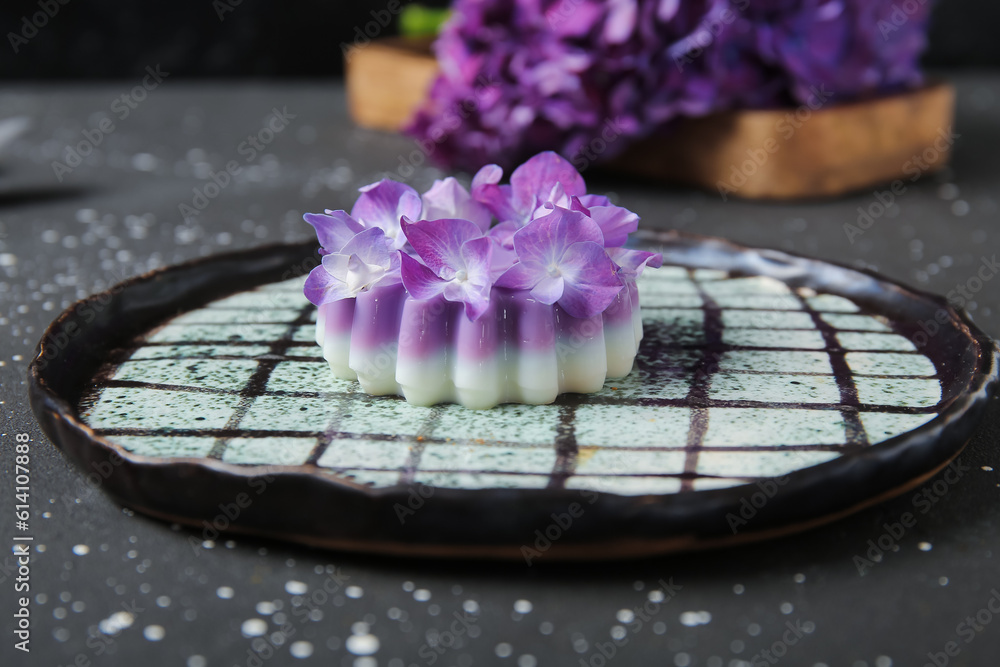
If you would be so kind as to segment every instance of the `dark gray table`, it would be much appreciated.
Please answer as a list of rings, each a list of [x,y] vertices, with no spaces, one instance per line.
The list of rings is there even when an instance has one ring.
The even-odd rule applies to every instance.
[[[31,654],[13,650],[14,573],[8,548],[0,558],[3,619],[0,664],[59,665],[381,665],[688,665],[921,666],[936,656],[938,665],[995,665],[1000,654],[1000,618],[988,608],[1000,609],[1000,410],[994,400],[989,416],[960,460],[970,468],[925,514],[915,508],[912,493],[808,533],[757,545],[639,562],[575,565],[432,562],[338,554],[242,538],[202,543],[202,534],[137,515],[94,490],[42,435],[26,405],[24,377],[28,361],[43,328],[70,302],[130,276],[189,258],[276,241],[307,239],[303,211],[350,207],[356,189],[409,162],[412,141],[354,128],[346,117],[343,89],[336,83],[281,85],[186,83],[169,77],[126,107],[140,80],[100,86],[25,87],[0,91],[0,117],[27,114],[36,125],[0,161],[0,306],[4,489],[0,494],[0,535],[6,544],[13,534],[13,443],[16,432],[32,435]],[[592,192],[612,192],[652,227],[684,229],[875,268],[887,275],[943,294],[965,283],[1000,250],[997,189],[1000,169],[1000,75],[958,76],[958,138],[952,169],[909,186],[885,215],[852,243],[844,229],[876,196],[866,192],[834,203],[768,204],[720,200],[715,194],[637,184],[588,172]],[[188,224],[179,211],[231,159],[246,159],[240,144],[263,128],[274,109],[287,111],[287,126]],[[906,511],[916,512],[917,523],[862,577],[854,561]],[[967,307],[987,333],[1000,334],[999,286],[987,280]],[[51,162],[65,159],[67,145],[100,144],[59,181]],[[441,172],[420,166],[409,181],[424,188]],[[672,578],[682,589],[660,604],[655,591]],[[616,635],[628,640],[608,659],[602,655]],[[647,603],[649,615],[638,627],[630,610]],[[943,654],[951,641],[958,656]]]

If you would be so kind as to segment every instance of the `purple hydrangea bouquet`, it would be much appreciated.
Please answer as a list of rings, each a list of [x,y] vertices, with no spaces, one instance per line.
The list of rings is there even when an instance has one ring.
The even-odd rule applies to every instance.
[[[918,60],[923,49],[931,2],[918,0],[458,0],[434,47],[440,71],[426,100],[406,130],[432,149],[431,156],[447,166],[473,169],[490,161],[509,167],[541,149],[555,150],[580,167],[611,157],[636,140],[669,130],[681,117],[698,117],[725,110],[789,108],[859,100],[912,88],[922,83]]]
[[[494,163],[478,170],[469,192],[454,177],[438,181],[422,195],[404,184],[387,179],[364,187],[350,214],[342,210],[303,216],[316,230],[323,262],[308,275],[304,294],[318,307],[317,341],[337,378],[357,380],[369,395],[400,394],[413,404],[425,405],[453,401],[472,408],[488,408],[504,402],[549,404],[562,392],[590,393],[600,390],[607,378],[620,378],[630,373],[642,334],[636,279],[646,266],[661,266],[661,254],[623,248],[629,234],[637,228],[639,216],[599,195],[587,194],[584,180],[570,163],[552,152],[537,154],[512,172],[509,184],[500,184],[504,171]]]

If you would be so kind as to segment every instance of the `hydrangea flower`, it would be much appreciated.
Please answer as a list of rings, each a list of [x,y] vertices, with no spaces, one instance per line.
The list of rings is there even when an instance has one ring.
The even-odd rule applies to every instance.
[[[931,3],[901,3],[897,0],[544,0],[455,0],[453,14],[433,47],[441,70],[424,104],[406,131],[435,148],[431,156],[441,164],[473,170],[491,162],[508,168],[540,150],[556,150],[580,168],[620,152],[629,142],[667,129],[680,116],[701,116],[722,110],[842,102],[921,84],[919,65]]]
[[[398,252],[391,249],[392,240],[387,237],[381,228],[373,227],[356,234],[338,252],[329,252],[323,256],[321,264],[311,271],[305,283],[304,293],[311,302],[318,305],[356,296],[361,292],[380,285],[390,285],[399,283],[400,256]]]
[[[325,214],[306,213],[303,217],[306,222],[313,226],[321,246],[319,251],[322,256],[332,253],[339,253],[344,246],[359,233],[365,230],[364,226],[342,210],[334,211],[327,209]]]
[[[588,194],[582,176],[563,158],[549,151],[535,156],[513,171],[509,184],[499,184],[504,171],[497,165],[487,165],[474,177],[471,193],[453,178],[439,180],[421,196],[408,186],[387,180],[364,187],[350,215],[341,210],[303,216],[315,229],[321,245],[322,263],[308,275],[304,294],[316,305],[349,298],[376,287],[400,284],[413,299],[424,300],[438,297],[464,305],[465,315],[475,322],[489,309],[493,286],[529,291],[540,303],[561,305],[573,317],[591,317],[605,311],[617,294],[647,266],[660,266],[661,254],[622,248],[630,232],[637,228],[638,216],[601,196]]]
[[[405,236],[401,233],[400,220],[402,216],[419,217],[423,206],[420,195],[410,186],[388,179],[359,188],[360,195],[349,216],[344,210],[326,210],[325,214],[306,213],[304,220],[314,227],[321,245],[320,254],[336,253],[357,234],[366,229],[380,228],[394,249],[402,248],[406,242]]]
[[[603,311],[614,299],[623,286],[618,270],[603,246],[603,234],[595,222],[581,212],[555,207],[546,215],[537,218],[515,233],[513,239],[518,261],[497,280],[498,286],[521,290],[529,290],[532,297],[545,304],[559,303],[571,316],[582,318],[589,318]]]
[[[580,174],[566,159],[551,151],[546,151],[534,156],[512,172],[509,185],[498,185],[504,170],[496,164],[488,165],[479,170],[473,180],[472,196],[483,203],[501,222],[495,237],[507,248],[514,232],[520,227],[541,215],[546,215],[555,207],[577,210],[591,218],[602,231],[604,246],[611,247],[623,245],[629,233],[638,228],[638,216],[624,208],[612,205],[606,197],[587,194],[585,182]]]
[[[492,220],[491,212],[484,204],[474,199],[470,193],[453,177],[449,177],[443,180],[437,180],[429,190],[422,195],[422,211],[419,218],[428,220],[449,219],[464,219],[474,222],[484,234],[489,230]]]
[[[543,152],[533,157],[515,169],[511,175],[509,185],[498,185],[504,170],[496,164],[488,165],[479,170],[473,180],[473,196],[485,204],[501,223],[510,221],[523,225],[533,219],[538,211],[544,204],[551,203],[569,207],[570,197],[586,195],[586,187],[582,176],[569,162],[552,152]]]
[[[491,261],[494,243],[482,234],[482,230],[472,221],[460,219],[425,220],[413,223],[403,218],[403,231],[423,263],[405,253],[400,253],[402,282],[408,293],[416,299],[425,300],[441,295],[448,301],[464,303],[466,314],[474,322],[488,309],[493,281],[491,271]]]

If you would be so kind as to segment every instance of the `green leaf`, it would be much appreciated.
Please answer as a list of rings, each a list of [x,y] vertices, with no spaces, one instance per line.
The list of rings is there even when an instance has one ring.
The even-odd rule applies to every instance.
[[[451,10],[446,8],[434,8],[412,3],[405,6],[400,15],[399,23],[401,35],[409,37],[419,37],[434,36],[438,34],[441,28],[451,14]]]

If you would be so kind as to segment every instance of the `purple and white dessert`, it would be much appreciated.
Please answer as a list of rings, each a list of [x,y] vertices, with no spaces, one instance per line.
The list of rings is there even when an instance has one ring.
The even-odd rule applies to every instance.
[[[452,177],[436,183],[422,196],[405,184],[386,180],[364,187],[350,214],[342,210],[304,216],[317,232],[322,260],[305,281],[305,295],[318,306],[317,341],[337,378],[358,379],[363,390],[372,395],[399,394],[418,406],[452,401],[471,408],[488,408],[504,402],[550,404],[563,392],[591,393],[600,390],[607,378],[622,378],[630,372],[643,333],[635,279],[646,266],[661,266],[661,254],[623,248],[629,233],[637,228],[638,216],[600,196],[587,194],[584,180],[568,161],[551,152],[538,154],[512,172],[509,185],[499,185],[503,170],[494,164],[482,168],[473,178],[471,194]]]

